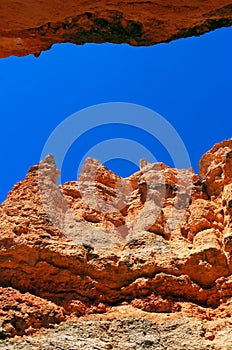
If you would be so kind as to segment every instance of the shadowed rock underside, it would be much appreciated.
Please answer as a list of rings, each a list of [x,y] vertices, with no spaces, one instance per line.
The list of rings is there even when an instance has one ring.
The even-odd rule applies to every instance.
[[[136,1],[113,1],[98,0],[91,2],[87,1],[61,0],[48,1],[24,0],[15,1],[1,0],[0,13],[1,26],[0,31],[0,57],[14,56],[24,56],[30,54],[38,55],[44,50],[48,50],[53,44],[69,42],[80,45],[86,43],[102,43],[106,42],[117,43],[126,43],[137,46],[147,46],[163,42],[169,42],[176,39],[199,35],[223,27],[232,26],[232,0],[199,1],[183,0],[156,1],[152,0]]]

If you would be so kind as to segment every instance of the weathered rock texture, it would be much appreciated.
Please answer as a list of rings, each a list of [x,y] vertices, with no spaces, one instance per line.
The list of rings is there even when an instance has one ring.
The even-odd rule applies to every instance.
[[[0,208],[0,339],[25,335],[29,338],[0,341],[0,349],[142,349],[148,347],[155,349],[231,349],[232,345],[232,227],[232,138],[214,146],[200,161],[200,177],[190,170],[172,169],[161,163],[150,164],[142,159],[140,171],[125,179],[119,177],[93,159],[88,159],[77,182],[68,182],[57,187],[56,183],[59,174],[52,156],[47,156],[45,160],[30,169],[25,180],[16,184]],[[38,329],[55,327],[55,330],[32,336]],[[62,321],[71,322],[56,327]]]
[[[132,45],[150,45],[162,42],[168,42],[175,39],[197,35],[219,28],[230,26],[232,22],[232,0],[218,0],[208,1],[193,0],[145,1],[114,1],[96,0],[92,2],[88,1],[60,0],[49,1],[45,0],[21,0],[17,1],[1,0],[0,13],[1,26],[0,31],[0,57],[6,57],[11,55],[22,56],[30,54],[39,55],[41,51],[49,49],[53,43],[71,42],[77,44],[83,44],[87,42],[101,43],[105,42],[120,43],[128,43]]]

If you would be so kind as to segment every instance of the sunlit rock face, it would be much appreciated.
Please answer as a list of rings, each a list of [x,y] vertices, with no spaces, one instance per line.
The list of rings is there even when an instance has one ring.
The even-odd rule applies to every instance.
[[[22,348],[23,340],[12,343],[5,339],[19,335],[31,335],[41,328],[50,328],[63,321],[77,323],[82,328],[86,344],[80,342],[80,348],[90,349],[94,342],[99,341],[98,333],[109,337],[103,341],[101,349],[109,349],[108,345],[117,343],[119,349],[127,347],[141,349],[147,341],[155,350],[160,343],[167,348],[212,349],[228,349],[232,346],[230,317],[232,310],[232,204],[232,179],[231,168],[232,140],[226,140],[216,145],[201,158],[200,165],[200,177],[190,169],[177,170],[160,163],[148,163],[142,159],[140,170],[127,178],[121,178],[94,159],[87,159],[78,180],[56,185],[59,174],[53,156],[48,156],[39,164],[32,167],[24,180],[16,184],[0,207],[0,325],[0,349]],[[73,341],[77,341],[73,324],[66,323],[49,333],[54,345],[66,341],[68,347],[66,332],[69,327]],[[34,343],[48,347],[43,332],[28,339],[31,349]],[[131,327],[138,336],[135,340],[130,337]],[[112,322],[114,331],[106,332]],[[97,331],[94,336],[91,327]],[[167,343],[168,338],[172,339],[172,343]],[[189,337],[184,336],[188,329]],[[141,329],[146,333],[140,334]]]
[[[0,57],[5,57],[13,55],[20,56],[31,54],[38,56],[43,50],[47,50],[55,43],[69,42],[80,45],[86,43],[102,43],[106,42],[117,43],[127,43],[137,46],[147,46],[162,42],[168,42],[180,38],[192,36],[197,36],[218,28],[232,26],[232,0],[196,1],[189,0],[147,1],[115,1],[97,0],[93,2],[88,1],[62,0],[43,0],[39,1],[33,0],[21,0],[17,1],[1,0],[0,13],[1,22],[0,37]]]

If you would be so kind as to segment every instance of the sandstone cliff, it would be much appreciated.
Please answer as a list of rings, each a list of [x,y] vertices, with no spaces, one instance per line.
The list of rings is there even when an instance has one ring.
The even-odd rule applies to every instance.
[[[0,349],[141,349],[149,347],[155,349],[231,349],[232,345],[232,227],[232,138],[216,145],[201,158],[199,177],[191,169],[183,170],[172,169],[161,163],[150,164],[143,160],[139,171],[125,179],[119,177],[95,160],[88,159],[78,180],[57,186],[58,171],[52,156],[47,156],[45,160],[30,169],[25,179],[16,184],[0,207],[0,337]],[[15,337],[25,335],[22,339]]]
[[[39,0],[21,0],[17,1],[1,0],[0,9],[1,26],[0,31],[0,57],[6,57],[11,55],[22,56],[30,54],[39,55],[41,51],[49,49],[55,43],[71,42],[80,45],[88,42],[95,43],[109,42],[114,43],[128,43],[132,45],[150,45],[162,42],[168,42],[175,39],[193,36],[197,36],[218,28],[232,26],[232,0],[220,0],[206,1],[179,0],[157,1],[151,0],[136,1],[96,0],[92,2],[87,1],[61,0]]]

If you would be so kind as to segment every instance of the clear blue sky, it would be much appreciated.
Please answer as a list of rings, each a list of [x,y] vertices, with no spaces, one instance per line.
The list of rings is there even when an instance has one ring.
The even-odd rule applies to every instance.
[[[71,114],[85,107],[105,102],[127,102],[139,104],[155,110],[170,122],[180,135],[189,153],[193,168],[198,172],[198,162],[203,153],[215,143],[232,136],[232,71],[231,67],[232,57],[232,29],[228,28],[215,31],[197,38],[182,39],[168,44],[140,48],[123,45],[104,44],[100,45],[90,44],[78,47],[70,44],[56,45],[50,51],[42,53],[38,59],[31,56],[20,58],[12,57],[0,60],[0,82],[1,146],[0,201],[4,200],[8,192],[16,182],[24,178],[29,167],[39,161],[42,149],[49,135],[56,126]],[[93,145],[108,137],[130,137],[149,146],[149,141],[146,136],[137,134],[134,128],[96,131],[88,137],[75,143],[65,158],[62,181],[76,179],[76,160]],[[116,172],[124,176],[137,169],[131,163],[116,161],[108,164]],[[158,160],[172,165],[168,156],[159,144],[153,144],[153,152]]]

